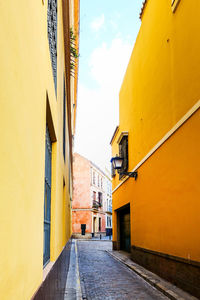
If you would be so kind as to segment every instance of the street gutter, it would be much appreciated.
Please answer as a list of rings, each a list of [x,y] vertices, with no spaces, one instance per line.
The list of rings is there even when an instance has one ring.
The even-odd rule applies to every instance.
[[[64,300],[70,300],[74,299],[79,300],[83,300],[84,298],[82,297],[81,288],[80,278],[78,260],[78,256],[77,245],[76,240],[73,240],[72,238],[70,257],[70,262],[68,274],[66,284],[65,291]]]

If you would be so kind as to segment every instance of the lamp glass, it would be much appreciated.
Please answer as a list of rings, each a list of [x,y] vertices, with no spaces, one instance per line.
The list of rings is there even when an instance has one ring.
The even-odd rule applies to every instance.
[[[117,156],[113,158],[112,158],[111,162],[112,162],[114,169],[118,170],[122,168],[123,158]]]

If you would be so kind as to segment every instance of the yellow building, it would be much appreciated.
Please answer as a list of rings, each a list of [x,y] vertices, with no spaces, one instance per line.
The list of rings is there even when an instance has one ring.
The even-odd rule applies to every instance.
[[[119,95],[119,124],[111,140],[112,150],[112,156],[120,155],[124,157],[123,171],[138,171],[138,180],[113,173],[113,249],[123,249],[131,251],[132,259],[138,263],[197,296],[200,297],[200,212],[200,111],[200,21],[199,16],[200,4],[198,0],[190,1],[148,0],[144,2],[141,14],[141,26],[127,69]]]
[[[75,54],[78,48],[79,20],[79,0],[48,0],[32,1],[23,0],[19,1],[1,1],[0,20],[0,33],[1,37],[0,60],[0,131],[1,138],[0,147],[0,279],[0,300],[30,300],[37,291],[52,266],[56,267],[58,259],[71,235],[72,161],[72,147],[75,123],[77,78],[77,59],[74,67],[70,66],[70,46],[72,38],[76,35],[74,43]],[[70,27],[73,34],[70,41]]]

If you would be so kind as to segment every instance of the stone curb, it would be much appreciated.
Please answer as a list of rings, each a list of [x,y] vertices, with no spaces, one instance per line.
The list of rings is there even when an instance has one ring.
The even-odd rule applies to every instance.
[[[68,272],[65,287],[65,292],[63,300],[71,300],[69,299],[83,300],[82,294],[80,277],[79,268],[78,258],[77,245],[76,241],[72,239],[71,247],[70,252],[70,260]]]
[[[85,288],[84,278],[81,276],[80,277],[81,290],[82,294],[82,300],[87,300],[87,296]]]
[[[124,258],[123,259],[118,256],[112,251],[106,250],[107,253],[115,259],[122,263],[132,270],[154,287],[161,292],[170,299],[173,300],[197,300],[197,298],[192,296],[187,293],[176,287],[172,284],[164,280],[155,274],[138,265],[132,261],[131,262],[127,262],[128,258],[124,255],[120,253],[120,256]],[[179,294],[172,290],[174,289],[179,292]]]
[[[80,285],[81,291],[81,299],[79,300],[87,300],[86,290],[85,287],[84,278],[80,273],[81,272],[78,272],[79,274]],[[77,260],[78,268],[79,270],[79,253],[78,248],[77,241],[79,241],[78,239],[74,239],[76,244],[77,249],[76,247],[77,252],[76,250]]]

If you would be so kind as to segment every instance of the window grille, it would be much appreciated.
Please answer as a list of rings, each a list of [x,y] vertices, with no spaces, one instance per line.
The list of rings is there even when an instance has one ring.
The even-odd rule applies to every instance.
[[[64,92],[63,97],[63,151],[64,161],[65,159],[65,152],[66,136],[66,99],[65,84],[65,76],[64,79],[64,89],[63,94]]]
[[[48,35],[50,54],[52,67],[54,82],[56,94],[57,94],[57,0],[48,0],[47,19]]]

